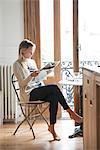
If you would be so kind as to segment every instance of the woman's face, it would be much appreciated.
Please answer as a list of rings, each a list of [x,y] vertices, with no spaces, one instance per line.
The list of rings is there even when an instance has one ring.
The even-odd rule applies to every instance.
[[[23,50],[22,55],[26,58],[31,58],[33,54],[32,51],[32,47],[30,47],[28,48]]]

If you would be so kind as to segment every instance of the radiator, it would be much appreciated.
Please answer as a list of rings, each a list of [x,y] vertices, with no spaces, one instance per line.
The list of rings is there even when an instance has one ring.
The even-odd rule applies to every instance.
[[[15,98],[16,99],[14,91],[12,85],[11,81],[11,77],[13,72],[13,67],[10,65],[0,65],[1,79],[1,88],[0,86],[2,93],[2,99],[3,105],[2,103],[3,107],[3,114],[2,112],[3,116],[3,122],[7,122],[12,121],[16,122],[16,112],[17,114],[16,107],[16,102]]]

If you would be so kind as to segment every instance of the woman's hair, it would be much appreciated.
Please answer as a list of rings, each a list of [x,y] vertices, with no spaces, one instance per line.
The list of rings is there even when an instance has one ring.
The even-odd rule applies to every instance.
[[[36,45],[31,41],[27,39],[24,39],[19,45],[19,58],[23,57],[22,56],[22,52],[26,49],[30,47],[32,47],[33,54],[36,48]]]

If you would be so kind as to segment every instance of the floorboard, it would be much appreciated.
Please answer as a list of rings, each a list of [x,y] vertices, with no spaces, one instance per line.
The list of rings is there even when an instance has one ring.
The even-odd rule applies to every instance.
[[[34,126],[34,130],[36,137],[36,138],[34,141],[32,138],[32,134],[30,130],[28,125],[27,124],[23,124],[20,128],[16,134],[17,135],[13,135],[13,133],[17,125],[15,124],[8,124],[0,125],[0,150],[83,150],[83,137],[78,137],[71,139],[67,137],[72,134],[73,134],[75,128],[73,120],[58,120],[56,126],[55,125],[56,131],[61,138],[61,141],[52,141],[52,136],[49,132],[46,123],[41,120],[42,121],[37,121]]]

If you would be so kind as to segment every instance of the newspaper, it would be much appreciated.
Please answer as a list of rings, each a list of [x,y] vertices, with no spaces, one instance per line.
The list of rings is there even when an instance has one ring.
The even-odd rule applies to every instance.
[[[39,70],[41,71],[42,70],[46,70],[54,68],[61,62],[59,61],[54,61],[56,62],[51,62],[47,63],[44,67]]]
[[[61,61],[54,61],[56,62],[51,62],[46,64],[43,68],[40,69],[40,74],[39,72],[38,76],[35,77],[35,81],[38,82],[36,81],[41,81],[45,79],[46,79],[48,73],[46,72],[49,70],[53,71],[51,70],[56,67],[60,62]]]

